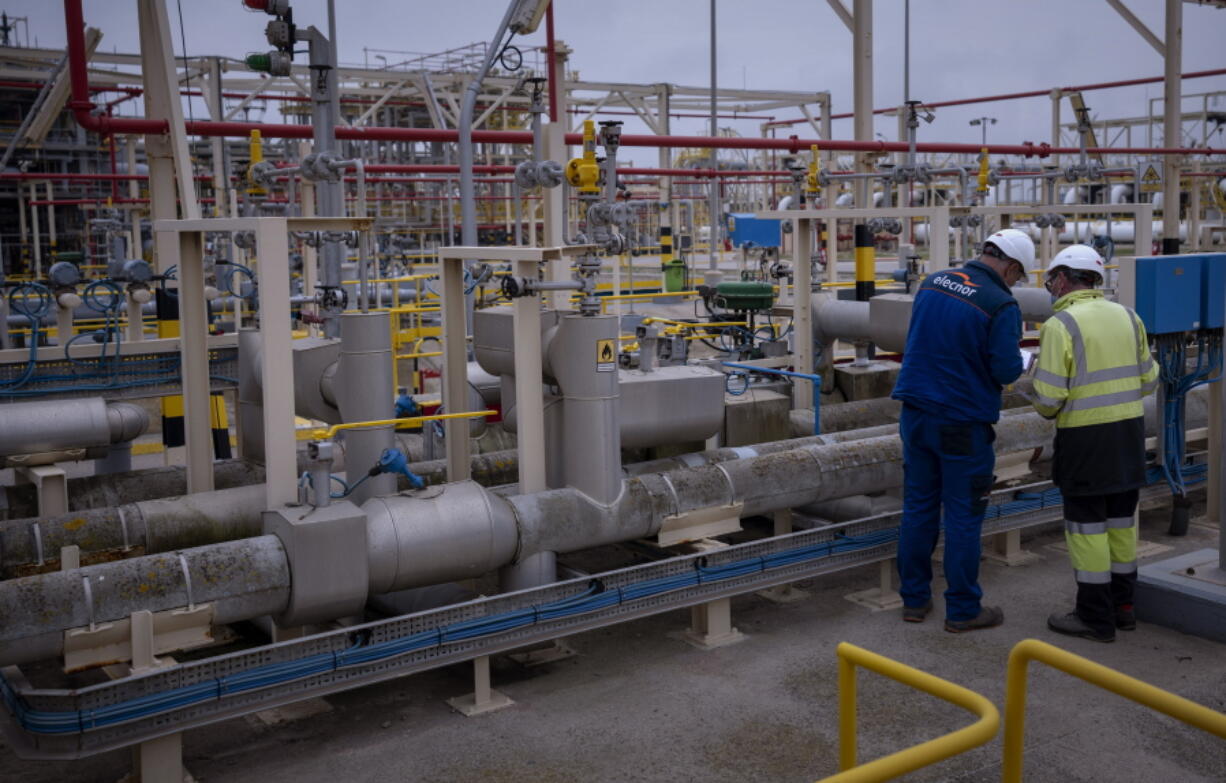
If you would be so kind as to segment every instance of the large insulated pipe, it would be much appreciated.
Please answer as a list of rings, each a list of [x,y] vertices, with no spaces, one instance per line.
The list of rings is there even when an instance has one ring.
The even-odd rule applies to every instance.
[[[549,370],[561,388],[563,399],[563,477],[566,485],[577,489],[599,503],[613,503],[621,491],[620,434],[618,419],[619,391],[615,343],[618,335],[618,318],[614,316],[585,316],[569,314],[561,318],[556,336],[549,346]],[[600,355],[607,349],[608,356]]]
[[[101,398],[52,400],[16,403],[0,406],[0,457],[61,451],[73,449],[102,449],[101,457],[108,446],[133,440],[143,434],[148,426],[148,414],[136,404],[123,402],[108,403]]]
[[[886,318],[874,317],[873,302],[840,300],[822,292],[812,296],[810,305],[814,340],[822,345],[829,345],[838,340],[850,342],[872,342],[887,350],[903,351],[909,323],[909,309],[905,311],[905,320],[900,318],[900,307],[890,307]],[[1024,322],[1043,322],[1052,314],[1050,297],[1043,288],[1017,287],[1011,290],[1017,302]],[[911,301],[910,295],[888,294],[878,299],[888,298],[892,304]]]
[[[340,315],[341,350],[332,384],[339,410],[345,422],[381,421],[393,418],[394,411],[390,325],[388,312],[353,313]],[[362,484],[349,495],[352,502],[359,504],[371,497],[395,492],[396,480],[393,474],[383,474],[368,478],[368,471],[377,464],[383,452],[394,445],[394,426],[384,425],[345,430],[346,479],[351,487],[361,479]]]
[[[269,535],[16,579],[0,584],[0,660],[5,665],[26,663],[60,656],[64,648],[64,631],[124,619],[137,610],[160,611],[207,604],[212,605],[212,622],[219,625],[283,612],[290,598],[289,564],[279,538]]]
[[[19,519],[0,522],[0,570],[7,573],[18,567],[58,560],[62,546],[78,545],[85,552],[111,550],[153,553],[258,535],[262,530],[261,515],[264,505],[264,486],[256,485],[115,506],[89,509],[46,518]]]
[[[605,505],[572,488],[502,498],[469,480],[415,494],[378,497],[362,506],[368,520],[369,591],[378,593],[452,581],[482,574],[544,552],[569,552],[655,535],[666,518],[721,507],[739,506],[742,518],[897,486],[902,482],[902,443],[893,435],[847,443],[816,445],[708,465],[680,468],[627,479],[616,503]],[[290,573],[280,542],[268,536],[0,582],[0,666],[59,655],[65,630],[123,617],[137,609],[160,610],[209,601],[216,602],[216,623],[231,622],[283,611],[289,599]],[[996,453],[1009,453],[1048,445],[1055,425],[1032,413],[1003,418],[996,428]],[[84,584],[102,585],[102,598],[85,592]],[[184,586],[189,579],[198,591],[189,597]]]

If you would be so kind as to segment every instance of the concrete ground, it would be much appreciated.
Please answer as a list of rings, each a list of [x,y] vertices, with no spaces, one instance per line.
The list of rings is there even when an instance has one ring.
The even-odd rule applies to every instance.
[[[1071,607],[1074,586],[1058,531],[1048,531],[1026,541],[1043,559],[1029,566],[1010,568],[985,562],[981,574],[988,602],[1003,605],[1007,622],[999,629],[954,636],[941,630],[940,609],[922,625],[903,625],[897,610],[873,613],[842,597],[877,583],[875,565],[805,583],[809,599],[778,606],[752,594],[734,600],[734,620],[748,638],[730,647],[703,653],[668,635],[689,622],[682,610],[568,638],[577,657],[529,670],[500,657],[494,663],[495,686],[516,701],[509,709],[469,719],[450,710],[443,700],[471,691],[467,664],[328,697],[324,712],[270,726],[250,716],[188,733],[183,744],[187,767],[197,780],[266,783],[328,781],[679,781],[809,781],[837,771],[837,698],[835,646],[844,639],[963,685],[1002,705],[1006,657],[1012,645],[1026,637],[1043,639],[1216,709],[1226,710],[1226,646],[1147,624],[1109,645],[1060,637],[1045,629],[1046,614]],[[1221,781],[1226,775],[1226,742],[1039,665],[1032,666],[1026,739],[1027,782]],[[860,758],[867,761],[937,736],[971,722],[966,712],[863,671],[860,675]],[[24,762],[0,747],[0,779],[12,783],[115,782],[129,767],[129,753],[121,751],[74,763]],[[985,746],[912,775],[915,781],[985,781],[999,779],[1000,738]],[[1197,523],[1183,540],[1165,537],[1166,511],[1145,515],[1142,538],[1175,547],[1157,557],[1216,544],[1216,529]]]

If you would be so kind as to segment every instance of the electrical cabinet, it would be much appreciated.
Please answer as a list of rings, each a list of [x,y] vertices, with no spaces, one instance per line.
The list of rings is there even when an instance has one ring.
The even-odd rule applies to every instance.
[[[1220,329],[1226,327],[1226,253],[1214,253],[1201,255],[1201,329]]]
[[[777,219],[759,218],[752,213],[733,213],[728,215],[727,222],[728,234],[733,245],[738,248],[748,245],[755,247],[778,247],[782,245],[781,230],[781,221]]]
[[[1195,331],[1201,328],[1202,314],[1202,255],[1180,255],[1137,258],[1135,264],[1135,310],[1142,320],[1148,333],[1153,335]]]

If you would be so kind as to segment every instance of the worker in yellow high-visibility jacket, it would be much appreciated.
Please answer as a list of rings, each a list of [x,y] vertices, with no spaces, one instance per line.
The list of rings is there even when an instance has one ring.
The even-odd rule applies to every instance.
[[[1040,335],[1040,352],[1034,374],[1034,406],[1044,417],[1057,419],[1052,479],[1063,495],[1067,544],[1078,587],[1075,612],[1052,614],[1047,625],[1056,632],[1105,642],[1114,641],[1116,629],[1134,630],[1133,594],[1137,575],[1135,514],[1139,488],[1145,484],[1145,463],[1143,398],[1157,387],[1159,370],[1150,353],[1145,328],[1135,311],[1107,300],[1096,287],[1103,279],[1104,261],[1092,247],[1077,244],[1058,253],[1049,266],[1046,285],[1054,300],[1054,315],[1043,324]]]

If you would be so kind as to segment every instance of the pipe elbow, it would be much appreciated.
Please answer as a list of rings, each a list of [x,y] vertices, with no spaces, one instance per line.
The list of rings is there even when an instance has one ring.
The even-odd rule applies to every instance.
[[[136,404],[124,402],[113,402],[108,404],[106,413],[110,434],[111,444],[125,443],[135,439],[147,431],[149,423],[149,418],[147,412]]]

